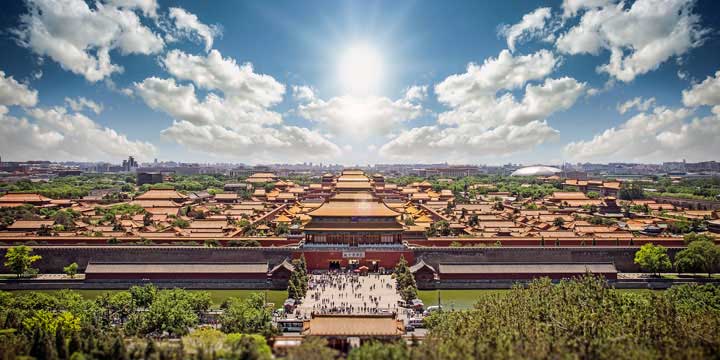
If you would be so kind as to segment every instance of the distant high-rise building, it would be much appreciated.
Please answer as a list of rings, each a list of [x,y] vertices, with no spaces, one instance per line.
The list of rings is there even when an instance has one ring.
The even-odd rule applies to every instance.
[[[123,161],[122,166],[123,170],[126,171],[133,171],[133,170],[138,168],[138,164],[136,160],[135,160],[133,156],[129,156],[128,159]]]

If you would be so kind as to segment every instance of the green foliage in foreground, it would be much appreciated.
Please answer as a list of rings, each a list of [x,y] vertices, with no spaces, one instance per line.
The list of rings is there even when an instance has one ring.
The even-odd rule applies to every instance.
[[[349,359],[611,359],[693,359],[716,358],[720,351],[720,287],[712,285],[685,285],[658,292],[627,292],[611,289],[603,280],[589,277],[553,284],[547,279],[535,281],[526,288],[520,287],[479,297],[473,310],[435,312],[426,322],[429,328],[428,337],[420,344],[369,342],[347,354]],[[186,292],[182,290],[160,290],[147,286],[103,295],[94,300],[85,300],[76,292],[0,294],[0,359],[13,359],[25,355],[48,359],[71,358],[104,359],[267,359],[271,356],[266,340],[269,315],[259,294],[244,300],[230,300],[223,306],[230,311],[218,330],[201,327],[192,315],[202,314],[207,308],[207,294]],[[338,353],[326,347],[324,339],[308,338],[302,345],[288,351],[286,359],[335,359]],[[166,341],[167,337],[180,338],[180,341]]]
[[[712,358],[720,352],[720,288],[712,285],[699,286],[695,285],[676,287],[664,292],[645,294],[623,293],[606,287],[602,280],[588,277],[574,282],[569,280],[553,286],[548,279],[535,281],[526,289],[517,288],[512,291],[481,298],[474,310],[433,314],[427,321],[430,327],[429,336],[419,348],[414,350],[414,358],[451,359],[532,359],[565,358],[604,359]]]
[[[224,319],[222,331],[216,340],[208,340],[209,335],[203,332],[195,334],[203,317],[207,315],[211,302],[210,293],[203,291],[188,291],[181,289],[159,290],[149,285],[132,287],[129,291],[106,292],[93,300],[84,299],[77,291],[65,290],[52,293],[36,292],[10,293],[0,291],[0,359],[13,359],[28,355],[41,359],[66,359],[70,358],[97,359],[214,359],[222,353],[224,359],[269,359],[269,348],[265,341],[267,336],[276,332],[270,323],[270,312],[265,307],[261,294],[252,295],[248,300],[228,299],[230,310]],[[204,342],[220,344],[216,352],[193,351],[190,345]],[[169,338],[180,339],[189,347],[185,349],[176,341],[163,341]]]

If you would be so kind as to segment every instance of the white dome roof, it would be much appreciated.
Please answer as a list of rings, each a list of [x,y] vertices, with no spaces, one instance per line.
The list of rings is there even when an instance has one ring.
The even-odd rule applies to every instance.
[[[554,167],[542,166],[530,166],[528,167],[520,168],[512,173],[511,176],[551,176],[562,171],[562,170]]]

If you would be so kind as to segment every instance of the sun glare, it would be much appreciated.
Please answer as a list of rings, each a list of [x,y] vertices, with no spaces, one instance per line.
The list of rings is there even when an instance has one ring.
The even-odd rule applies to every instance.
[[[382,77],[383,66],[381,57],[377,50],[371,46],[364,44],[357,44],[346,49],[341,56],[338,66],[338,76],[342,84],[343,90],[347,93],[359,95],[369,95],[378,90]]]

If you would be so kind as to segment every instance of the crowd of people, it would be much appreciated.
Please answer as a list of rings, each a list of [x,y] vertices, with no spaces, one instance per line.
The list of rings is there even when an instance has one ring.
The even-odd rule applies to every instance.
[[[373,314],[398,312],[398,302],[386,294],[394,294],[394,281],[388,276],[383,276],[378,274],[362,275],[350,272],[331,272],[319,275],[313,275],[308,284],[309,291],[307,296],[312,302],[311,312],[317,314]],[[382,287],[386,291],[379,291]],[[386,296],[383,302],[383,295]]]

